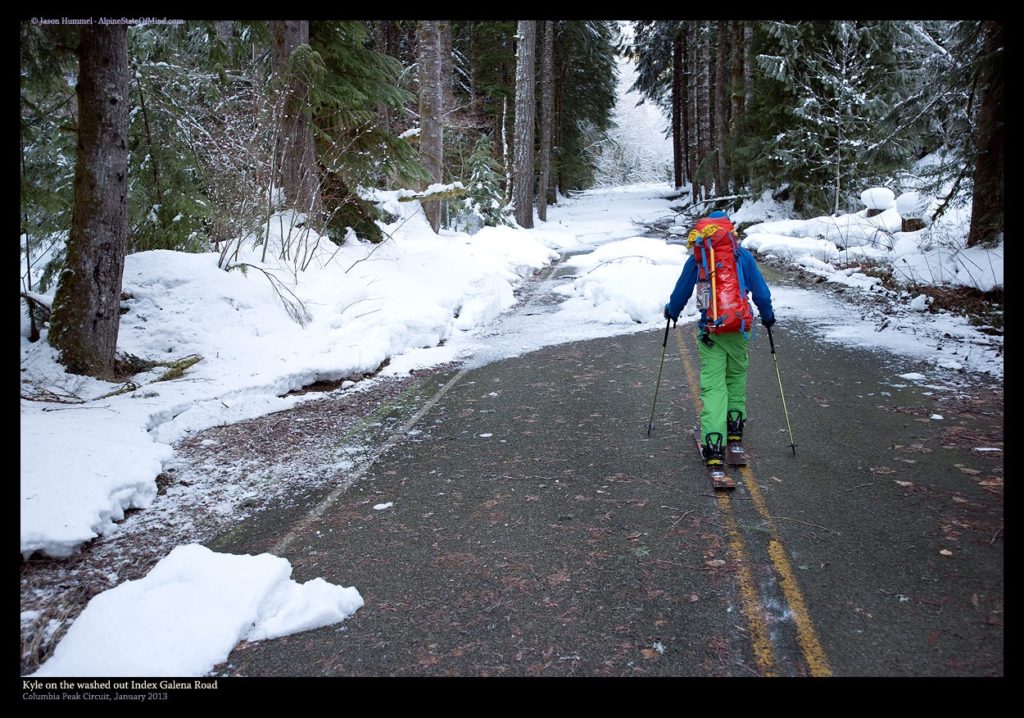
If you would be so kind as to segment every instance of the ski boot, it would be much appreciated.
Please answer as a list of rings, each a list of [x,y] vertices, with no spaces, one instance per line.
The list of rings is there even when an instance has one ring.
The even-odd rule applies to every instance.
[[[735,465],[739,466],[746,465],[746,460],[744,448],[742,442],[742,437],[745,420],[741,412],[737,410],[731,410],[727,412],[727,440],[724,455],[725,462],[731,465]]]
[[[709,433],[702,445],[698,434],[698,443],[713,489],[735,489],[735,481],[726,473],[724,463],[724,450],[722,444],[722,435],[717,432]]]
[[[722,445],[722,435],[716,432],[713,432],[708,434],[702,447],[702,454],[705,461],[705,466],[709,469],[721,469],[723,464],[724,452]]]

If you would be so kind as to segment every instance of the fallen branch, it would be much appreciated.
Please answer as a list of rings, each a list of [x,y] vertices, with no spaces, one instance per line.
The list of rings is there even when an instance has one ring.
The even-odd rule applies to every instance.
[[[465,195],[467,190],[461,186],[457,186],[431,192],[423,192],[398,198],[398,202],[427,201],[436,201],[445,199],[449,199]]]
[[[69,394],[65,395],[59,394],[48,389],[33,387],[37,393],[31,394],[22,393],[21,398],[26,400],[52,403],[75,404],[84,404],[85,400],[77,396]]]
[[[170,367],[158,378],[153,382],[166,381],[170,381],[179,378],[184,375],[185,370],[202,360],[201,355],[193,354],[165,365]]]
[[[139,385],[132,381],[128,381],[121,387],[98,397],[97,400],[104,399],[138,390]]]
[[[701,200],[697,200],[691,203],[688,207],[698,204],[706,204],[735,199],[748,199],[750,195],[740,194],[716,197]]]

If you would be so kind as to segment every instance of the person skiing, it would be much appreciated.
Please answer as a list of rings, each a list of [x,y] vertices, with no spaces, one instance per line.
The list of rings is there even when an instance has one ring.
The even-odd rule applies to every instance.
[[[747,418],[746,398],[749,334],[753,318],[747,294],[751,294],[764,326],[770,328],[776,321],[771,301],[770,291],[751,253],[738,245],[731,220],[724,212],[716,211],[698,221],[688,237],[688,247],[694,251],[688,257],[664,310],[665,318],[675,322],[696,288],[700,316],[697,333],[700,362],[700,393],[703,405],[700,420],[702,451],[706,466],[714,470],[721,469],[725,456],[725,443],[741,441],[744,424]]]

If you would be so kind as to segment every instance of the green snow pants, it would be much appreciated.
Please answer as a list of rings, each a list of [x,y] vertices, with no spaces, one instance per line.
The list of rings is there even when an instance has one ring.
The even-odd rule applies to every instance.
[[[701,430],[706,444],[708,434],[716,432],[720,434],[723,448],[726,440],[727,424],[727,412],[734,410],[741,412],[742,418],[746,419],[746,393],[749,339],[739,332],[710,335],[714,344],[710,347],[698,340],[700,363],[700,392],[703,406],[701,414]]]

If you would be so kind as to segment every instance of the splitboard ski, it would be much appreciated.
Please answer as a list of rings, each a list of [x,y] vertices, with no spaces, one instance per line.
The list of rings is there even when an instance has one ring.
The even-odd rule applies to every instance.
[[[744,466],[747,462],[742,440],[742,435],[744,423],[742,411],[730,409],[727,413],[727,422],[726,445],[724,452],[724,460],[727,464],[737,466]]]
[[[737,466],[743,466],[747,464],[745,452],[742,441],[728,441],[724,453],[724,460],[726,464]]]
[[[715,490],[728,490],[735,489],[736,485],[734,479],[727,474],[723,467],[713,468],[705,466],[706,470],[710,479],[712,486]],[[703,451],[703,439],[699,424],[695,425],[693,430],[697,448],[703,465],[704,462]]]

